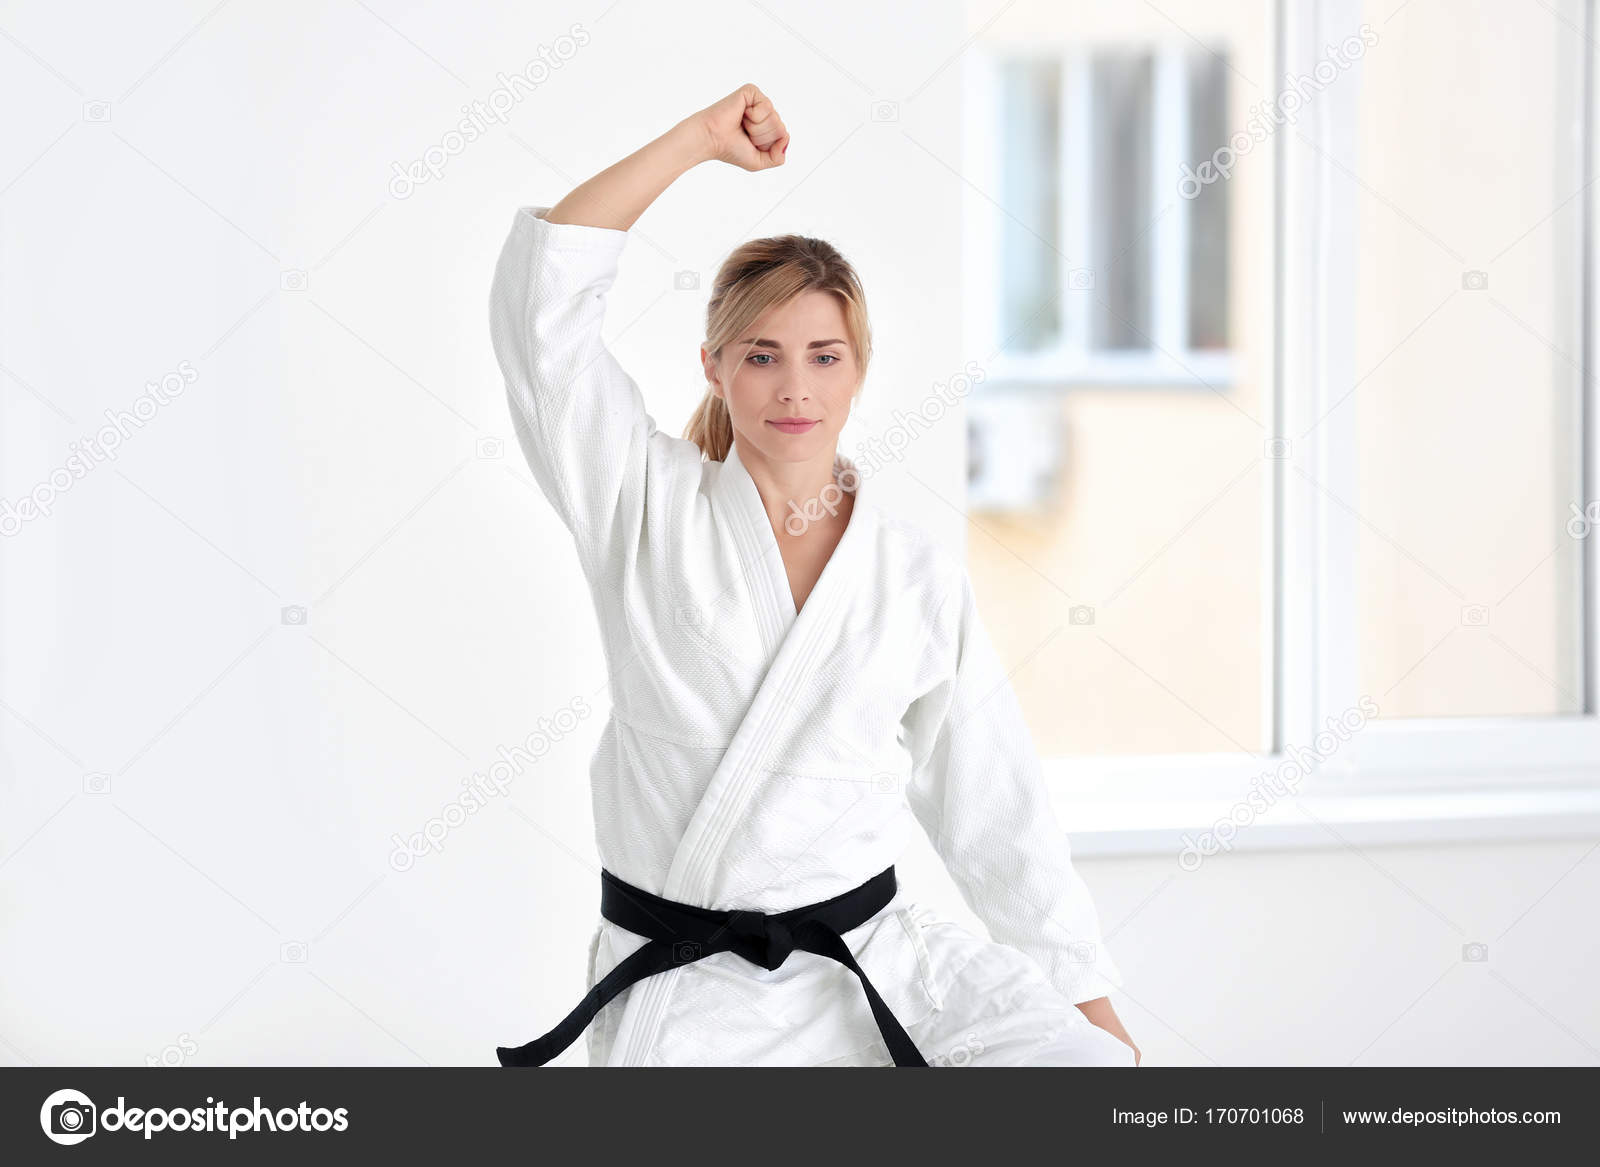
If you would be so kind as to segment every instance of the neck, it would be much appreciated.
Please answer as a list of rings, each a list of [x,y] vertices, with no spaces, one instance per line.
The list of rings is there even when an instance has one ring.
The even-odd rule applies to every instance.
[[[801,538],[810,533],[834,530],[848,523],[854,504],[854,494],[837,485],[833,470],[836,451],[831,450],[815,459],[802,462],[779,462],[771,460],[747,444],[737,443],[739,457],[757,488],[774,530],[780,538]]]

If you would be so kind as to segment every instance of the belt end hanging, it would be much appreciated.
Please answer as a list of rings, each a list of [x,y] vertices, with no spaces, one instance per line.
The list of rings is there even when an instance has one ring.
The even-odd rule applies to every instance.
[[[527,1047],[496,1047],[496,1054],[501,1067],[518,1067],[539,1066],[543,1065],[543,1061]]]

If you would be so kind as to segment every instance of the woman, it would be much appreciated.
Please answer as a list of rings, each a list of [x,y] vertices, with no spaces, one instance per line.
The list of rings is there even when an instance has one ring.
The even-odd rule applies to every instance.
[[[681,440],[661,431],[600,337],[606,300],[631,225],[676,177],[716,158],[753,172],[783,164],[789,136],[769,100],[748,84],[573,190],[553,207],[520,208],[494,275],[490,322],[519,440],[540,487],[572,533],[600,620],[614,703],[590,772],[602,872],[601,919],[589,947],[588,996],[559,1026],[533,1043],[497,1051],[502,1065],[543,1065],[587,1029],[591,1065],[1135,1065],[1140,1057],[1106,998],[1119,973],[1099,939],[1096,913],[1050,810],[1017,701],[980,622],[965,566],[918,529],[879,510],[836,441],[865,376],[871,345],[862,290],[850,265],[826,242],[792,235],[744,243],[723,264],[712,292],[703,361],[708,393]],[[923,914],[893,877],[914,822],[921,823],[993,941]]]

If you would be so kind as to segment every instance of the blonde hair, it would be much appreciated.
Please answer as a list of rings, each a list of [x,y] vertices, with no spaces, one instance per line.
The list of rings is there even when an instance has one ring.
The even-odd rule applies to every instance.
[[[860,375],[864,378],[871,355],[871,336],[863,289],[854,268],[829,242],[816,238],[788,234],[748,241],[735,249],[722,264],[716,276],[707,310],[707,338],[702,345],[713,360],[719,360],[724,346],[731,343],[770,309],[810,290],[829,292],[839,299]],[[696,443],[706,458],[722,462],[733,445],[734,432],[725,401],[714,393],[708,381],[705,394],[685,428],[683,437]]]

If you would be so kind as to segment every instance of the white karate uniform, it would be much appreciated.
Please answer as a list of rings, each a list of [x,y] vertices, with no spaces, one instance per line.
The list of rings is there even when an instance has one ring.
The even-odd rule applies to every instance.
[[[490,327],[519,441],[539,486],[572,533],[599,619],[614,703],[590,769],[600,862],[624,881],[669,899],[709,908],[779,912],[841,895],[894,863],[920,822],[993,941],[925,914],[903,883],[893,902],[843,939],[930,1065],[1133,1065],[1132,1049],[1086,1020],[1074,1004],[1108,994],[1122,982],[1042,785],[1040,768],[1011,686],[980,622],[965,565],[918,528],[879,509],[858,473],[851,521],[798,615],[770,519],[736,447],[722,463],[703,460],[697,445],[658,429],[633,381],[603,344],[602,323],[627,231],[544,220],[545,207],[519,208],[494,274]],[[859,980],[842,964],[802,950],[771,972],[727,951],[637,982],[599,1013],[587,1032],[591,1065],[891,1065]],[[589,945],[589,986],[646,941],[601,918]],[[508,1016],[553,1024],[576,1002],[544,1001]]]

